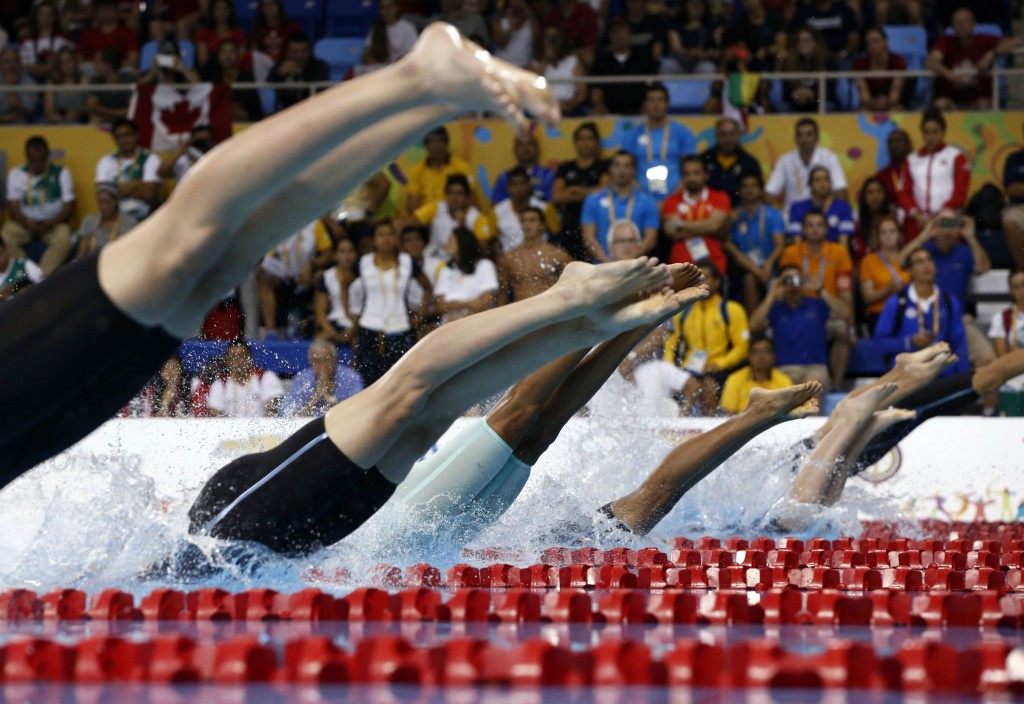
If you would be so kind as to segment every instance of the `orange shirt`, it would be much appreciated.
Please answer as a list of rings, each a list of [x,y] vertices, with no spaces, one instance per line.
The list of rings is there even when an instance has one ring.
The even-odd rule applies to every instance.
[[[724,192],[705,188],[698,198],[692,200],[684,190],[669,196],[662,205],[662,219],[675,214],[683,221],[697,221],[707,219],[710,214],[716,211],[731,212],[731,198]],[[721,240],[707,235],[699,238],[695,237],[673,243],[670,256],[670,263],[700,263],[704,261],[711,261],[723,275],[726,271],[727,263]],[[703,257],[700,251],[691,251],[690,244],[694,244],[694,250],[700,246],[695,243],[701,239],[707,250],[707,255]]]
[[[811,255],[808,251],[808,245],[804,242],[790,245],[784,249],[779,262],[779,268],[794,266],[802,270],[805,277],[819,277],[823,288],[834,295],[851,291],[852,284],[853,264],[847,248],[838,243],[824,241],[820,255]],[[808,289],[807,295],[817,295],[817,292]]]
[[[909,283],[909,274],[896,262],[884,260],[879,253],[873,252],[864,257],[860,264],[859,281],[871,281],[878,292],[885,289],[895,277],[901,280],[903,285]],[[877,314],[881,312],[886,302],[884,298],[866,307],[866,314]]]

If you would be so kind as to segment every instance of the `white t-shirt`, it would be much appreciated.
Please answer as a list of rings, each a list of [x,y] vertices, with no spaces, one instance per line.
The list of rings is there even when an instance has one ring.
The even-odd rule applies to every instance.
[[[134,159],[121,159],[116,153],[103,156],[97,164],[95,176],[95,183],[106,182],[118,184],[124,181],[139,180],[145,183],[162,183],[158,173],[161,163],[160,159],[156,154],[140,149]],[[121,213],[133,215],[137,220],[142,220],[150,213],[151,207],[150,203],[134,198],[125,197],[121,199],[120,207]]]
[[[415,26],[407,20],[400,18],[394,23],[386,27],[386,31],[388,43],[388,62],[395,62],[409,52],[417,39],[417,32]],[[367,35],[366,40],[367,46],[372,41],[372,32]]]
[[[74,49],[74,44],[68,39],[60,35],[55,35],[50,37],[30,38],[21,41],[19,48],[22,66],[35,66],[39,61],[39,56],[47,56],[50,60],[59,51],[65,47]]]
[[[498,290],[498,281],[496,267],[490,259],[482,259],[477,262],[474,272],[470,274],[466,274],[453,265],[444,267],[439,273],[434,289],[435,296],[444,296],[448,303],[474,300],[486,292]]]
[[[767,193],[775,197],[784,196],[783,214],[786,218],[793,202],[809,199],[811,195],[807,179],[812,168],[819,166],[826,168],[830,174],[833,190],[837,191],[847,188],[847,180],[838,158],[834,152],[820,146],[815,149],[809,162],[805,164],[796,150],[783,154],[777,162],[765,187]]]
[[[499,239],[502,250],[506,252],[519,246],[524,242],[524,236],[519,216],[514,210],[510,200],[507,198],[496,205],[494,211],[499,233]],[[547,209],[547,202],[535,196],[530,197],[529,205],[539,209],[544,213]]]
[[[26,167],[16,167],[9,172],[7,183],[7,201],[18,201],[24,215],[31,220],[46,220],[58,216],[65,204],[76,200],[72,177],[67,167],[59,166],[59,173],[56,180],[51,178],[51,170],[49,165],[42,175],[30,174]]]
[[[211,387],[207,402],[208,407],[230,417],[266,417],[266,404],[273,399],[284,395],[284,388],[278,376],[269,370],[255,375],[245,384],[239,384],[230,378],[216,381]]]
[[[1024,311],[1011,312],[1011,330],[1007,331],[1004,319],[1004,312],[1002,311],[992,318],[988,335],[991,340],[1002,339],[1013,348],[1024,348]],[[1014,346],[1014,337],[1017,340]]]
[[[405,332],[411,329],[407,299],[413,279],[413,260],[407,253],[399,253],[398,266],[384,271],[379,270],[374,261],[374,254],[370,253],[361,257],[359,264],[359,277],[351,286],[349,292],[349,305],[353,314],[359,315],[359,324],[361,328],[388,334]]]
[[[575,77],[579,58],[574,54],[569,54],[556,65],[545,65],[544,74],[549,83],[549,88],[554,98],[559,101],[569,101],[576,95],[576,84],[569,82],[552,82],[556,79],[571,79]]]
[[[430,256],[440,256],[453,231],[458,225],[457,221],[452,217],[446,201],[442,199],[437,204],[437,211],[430,224],[430,240],[428,244]],[[470,205],[467,210],[465,221],[465,226],[475,232],[476,221],[480,218],[485,216],[474,206]]]
[[[353,323],[348,314],[342,298],[342,284],[338,276],[338,271],[336,266],[325,271],[323,275],[323,283],[329,299],[328,319],[341,328],[346,329],[352,327]]]
[[[517,30],[512,31],[505,47],[500,49],[496,48],[494,53],[497,57],[522,68],[526,67],[532,60],[534,39],[532,22],[527,21]],[[509,32],[511,28],[511,21],[508,17],[504,17],[500,20],[503,31]]]
[[[265,256],[261,264],[262,268],[268,273],[278,278],[291,281],[297,281],[304,266],[312,261],[316,256],[317,251],[316,247],[317,243],[315,230],[316,222],[310,224],[281,244]]]

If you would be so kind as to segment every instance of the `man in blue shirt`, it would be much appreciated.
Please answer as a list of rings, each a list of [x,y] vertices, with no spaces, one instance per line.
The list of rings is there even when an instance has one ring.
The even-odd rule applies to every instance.
[[[813,209],[825,213],[827,228],[826,240],[849,247],[849,239],[855,231],[852,209],[848,201],[834,196],[830,172],[824,167],[818,166],[811,169],[808,176],[808,185],[811,195],[810,199],[794,202],[790,208],[788,234],[793,237],[800,237],[804,216]]]
[[[309,367],[298,373],[294,378],[283,404],[282,415],[315,416],[322,415],[335,404],[355,394],[364,388],[363,380],[357,372],[347,365],[338,362],[336,347],[325,340],[317,339],[311,343],[308,352]]]
[[[677,189],[681,178],[680,161],[683,156],[695,153],[696,143],[692,132],[681,124],[668,120],[669,97],[667,89],[660,82],[647,86],[642,111],[646,118],[645,124],[634,128],[624,139],[623,148],[636,156],[638,180],[642,188],[660,202],[668,195]]]
[[[539,163],[540,145],[535,135],[532,132],[518,135],[514,138],[513,147],[517,167],[525,169],[530,177],[533,196],[551,203],[553,186],[556,174],[555,170],[543,166]],[[491,198],[491,202],[496,204],[508,198],[507,183],[511,169],[499,175],[495,183]]]
[[[642,233],[642,254],[652,251],[657,243],[657,235],[660,222],[658,202],[651,196],[636,187],[636,159],[629,151],[621,150],[612,157],[609,169],[610,185],[591,194],[584,200],[581,218],[581,229],[583,241],[591,257],[600,262],[612,261],[608,251],[608,233],[610,225],[617,220],[623,219],[633,221]]]
[[[1003,175],[1003,186],[1010,206],[1003,213],[1003,228],[1009,250],[1017,270],[1024,270],[1024,148],[1009,155],[1005,164]]]
[[[785,224],[781,213],[776,209],[764,203],[763,181],[760,173],[745,174],[741,179],[739,188],[740,200],[738,206],[731,214],[732,224],[730,238],[723,246],[731,264],[730,270],[738,270],[742,275],[745,308],[752,312],[761,301],[764,289],[771,279],[774,267],[783,250],[785,235]]]
[[[879,351],[891,358],[900,353],[921,349],[944,340],[959,358],[956,364],[946,369],[940,376],[970,371],[966,334],[962,317],[962,307],[957,298],[936,285],[936,264],[928,249],[917,249],[909,255],[907,264],[912,282],[900,292],[887,299],[876,326],[873,341]]]

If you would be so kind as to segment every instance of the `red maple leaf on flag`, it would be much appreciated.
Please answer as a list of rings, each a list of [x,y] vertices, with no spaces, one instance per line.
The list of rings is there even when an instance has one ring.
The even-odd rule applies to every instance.
[[[160,111],[160,119],[166,128],[169,134],[180,134],[190,132],[200,118],[202,113],[201,108],[194,106],[187,100],[183,99]]]

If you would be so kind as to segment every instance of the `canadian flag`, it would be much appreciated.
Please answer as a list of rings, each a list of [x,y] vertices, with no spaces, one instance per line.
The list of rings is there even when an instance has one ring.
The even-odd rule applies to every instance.
[[[190,131],[196,126],[206,124],[211,126],[219,143],[232,135],[232,114],[231,89],[229,84],[200,83],[192,86],[185,91],[158,84],[141,84],[136,86],[129,109],[129,115],[138,125],[141,145],[154,151],[173,151],[188,139]]]

